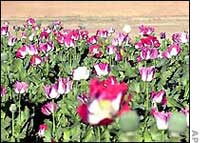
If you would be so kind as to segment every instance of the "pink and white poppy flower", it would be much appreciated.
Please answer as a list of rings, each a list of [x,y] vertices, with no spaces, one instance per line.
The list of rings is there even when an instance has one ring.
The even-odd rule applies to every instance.
[[[17,41],[17,38],[13,36],[9,36],[8,43],[9,46],[14,46]]]
[[[42,61],[42,57],[38,55],[32,55],[30,59],[30,65],[34,66],[39,65]]]
[[[151,109],[151,113],[154,117],[156,121],[157,127],[159,130],[164,130],[168,129],[168,122],[172,114],[171,112],[163,112],[165,111],[160,112],[155,108],[154,107]]]
[[[45,94],[48,99],[55,99],[59,98],[60,94],[58,92],[58,84],[57,83],[53,83],[55,84],[44,86],[44,88]]]
[[[94,35],[92,36],[87,39],[87,43],[90,45],[96,44],[97,42],[97,37],[98,36]]]
[[[22,82],[16,81],[13,87],[14,87],[14,89],[15,93],[20,94],[21,94],[25,93],[28,89],[28,84],[26,82]]]
[[[146,36],[150,35],[155,31],[154,27],[144,25],[140,25],[139,28],[139,32],[142,36]]]
[[[29,55],[37,55],[38,54],[38,50],[36,44],[31,44],[33,45],[29,45],[28,52]]]
[[[94,56],[98,58],[102,56],[103,54],[101,50],[100,51],[100,46],[96,44],[94,45],[89,46],[89,52],[91,56]]]
[[[117,49],[116,46],[112,45],[110,45],[106,47],[107,54],[110,55],[114,54],[115,53]]]
[[[177,55],[181,52],[181,48],[179,44],[172,44],[174,45],[170,45],[167,50],[162,53],[162,57],[165,58],[171,58],[172,56],[176,56]]]
[[[153,103],[161,103],[164,107],[167,103],[166,92],[163,90],[161,90],[157,92],[153,91],[151,93],[151,99]]]
[[[95,65],[94,66],[95,70],[98,76],[104,76],[108,74],[110,70],[109,68],[109,64],[105,63],[99,63]]]
[[[70,80],[69,76],[68,78],[59,78],[58,81],[58,93],[61,94],[66,94],[70,92],[70,90],[72,90],[73,81],[71,80]]]
[[[143,67],[139,68],[139,72],[143,81],[149,81],[153,80],[155,72],[155,67],[153,66],[149,67]]]
[[[1,97],[5,96],[7,91],[5,87],[2,85],[1,86]]]
[[[1,36],[8,36],[8,29],[9,28],[8,24],[9,26],[8,22],[5,22],[1,27]]]
[[[145,60],[154,59],[156,59],[158,57],[158,53],[159,54],[157,49],[155,48],[143,48],[141,51],[140,57]]]
[[[49,102],[45,104],[41,107],[41,112],[45,115],[49,116],[50,115],[54,112],[56,112],[58,109],[58,105],[56,103],[52,102]]]
[[[103,38],[107,38],[108,36],[108,30],[104,29],[99,29],[101,30],[97,30],[96,35],[97,36]]]
[[[188,33],[184,32],[179,32],[181,33],[175,33],[172,35],[172,39],[174,43],[180,44],[189,42],[189,37]]]
[[[19,48],[17,50],[16,55],[15,53],[16,58],[24,59],[25,57],[29,52],[29,47],[26,45],[24,45]]]
[[[106,81],[108,82],[102,81],[97,80],[99,79],[94,79],[90,81],[90,91],[88,96],[84,95],[78,97],[83,99],[77,109],[78,114],[83,122],[87,124],[94,125],[107,125],[111,124],[116,116],[119,116],[123,113],[130,110],[130,109],[128,105],[129,100],[125,100],[125,95],[127,91],[127,85],[124,83],[114,83],[110,82],[113,80]]]
[[[45,124],[40,124],[39,127],[38,136],[40,137],[44,137],[44,134],[45,132],[48,128],[49,127]]]

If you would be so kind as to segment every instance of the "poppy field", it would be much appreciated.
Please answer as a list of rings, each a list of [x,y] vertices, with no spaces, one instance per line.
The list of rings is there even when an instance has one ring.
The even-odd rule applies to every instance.
[[[150,142],[160,141],[161,142],[189,142],[189,33],[181,31],[169,35],[164,31],[160,33],[156,33],[156,29],[150,25],[145,25],[141,24],[138,28],[138,33],[130,34],[131,30],[131,25],[125,25],[121,31],[117,31],[113,28],[107,28],[97,29],[95,34],[82,27],[72,29],[64,28],[61,21],[54,21],[47,26],[43,26],[40,22],[33,18],[28,18],[23,25],[15,26],[11,27],[7,21],[1,27],[1,141],[8,142],[66,142],[70,141],[85,142]]]

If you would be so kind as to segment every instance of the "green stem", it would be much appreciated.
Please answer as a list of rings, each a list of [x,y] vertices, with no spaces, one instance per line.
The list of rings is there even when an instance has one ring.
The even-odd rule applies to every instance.
[[[21,122],[21,94],[19,94],[19,107],[18,105],[19,110],[19,114],[20,124]]]
[[[112,55],[109,56],[110,62],[110,67],[112,64]]]
[[[14,139],[14,112],[12,112],[12,136]]]
[[[187,83],[186,88],[186,92],[184,93],[184,97],[186,97],[189,91],[189,87]]]
[[[69,63],[71,69],[71,54],[69,52]]]
[[[165,142],[165,131],[163,129],[162,134],[162,142]]]
[[[53,127],[51,128],[53,128],[52,132],[52,136],[55,137],[55,119],[54,108],[52,113],[53,123]],[[54,103],[54,99],[52,99],[53,105]]]
[[[74,47],[74,56],[75,62],[77,60],[76,57],[76,47]]]
[[[148,115],[149,105],[149,95],[148,86],[148,82],[146,82],[146,104],[147,102],[146,106],[147,104],[147,108],[146,111],[147,109],[147,113]]]

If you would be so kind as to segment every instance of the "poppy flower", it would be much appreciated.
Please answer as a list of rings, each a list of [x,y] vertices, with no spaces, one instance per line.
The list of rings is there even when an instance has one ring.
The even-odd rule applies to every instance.
[[[155,67],[153,66],[149,67],[143,67],[139,68],[139,72],[143,81],[149,81],[153,80],[155,72]]]
[[[40,124],[39,127],[38,136],[43,137],[45,132],[48,128],[49,127],[45,124]]]
[[[75,80],[88,79],[89,77],[89,69],[88,71],[87,67],[82,66],[84,67],[79,67],[73,71],[73,80]]]
[[[130,109],[128,105],[128,101],[130,100],[130,95],[127,101],[125,98],[125,96],[128,88],[126,84],[122,82],[123,83],[118,83],[116,79],[113,77],[109,77],[108,79],[103,81],[99,81],[98,79],[91,79],[90,84],[89,95],[87,95],[83,94],[83,96],[79,96],[79,99],[82,99],[80,104],[77,109],[78,114],[83,122],[87,124],[94,125],[108,125],[112,123],[115,118],[116,117],[122,115],[122,113],[129,111]]]
[[[50,115],[54,112],[56,112],[58,109],[58,105],[56,103],[52,102],[48,102],[41,107],[41,112],[45,115],[49,116]]]
[[[164,130],[168,129],[168,124],[170,117],[172,114],[171,112],[163,112],[165,111],[160,112],[155,108],[154,107],[151,109],[151,113],[154,117],[156,121],[157,128],[160,130]]]
[[[109,72],[109,65],[106,63],[99,63],[95,65],[94,66],[95,70],[98,76],[104,76],[108,74]]]
[[[25,93],[28,89],[28,84],[26,82],[22,82],[16,81],[13,87],[14,87],[15,94],[16,93],[21,94]]]

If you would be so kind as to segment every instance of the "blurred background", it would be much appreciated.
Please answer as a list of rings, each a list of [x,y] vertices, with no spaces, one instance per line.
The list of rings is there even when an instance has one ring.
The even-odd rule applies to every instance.
[[[132,34],[137,34],[138,32],[137,27],[141,24],[146,24],[151,25],[155,27],[157,33],[162,32],[166,32],[169,34],[176,32],[185,31],[189,31],[189,1],[140,1],[92,1],[66,1],[68,2],[61,1],[57,2],[55,1],[51,2],[39,1],[2,1],[1,4],[1,22],[9,21],[11,25],[18,25],[23,24],[25,20],[29,17],[35,18],[40,21],[41,21],[43,26],[50,24],[51,21],[57,20],[61,20],[65,28],[78,28],[78,26],[82,26],[89,30],[92,33],[96,31],[96,29],[103,28],[108,28],[112,27],[116,29],[121,31],[125,23],[131,25],[132,29]]]

